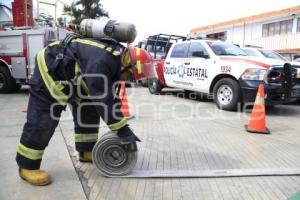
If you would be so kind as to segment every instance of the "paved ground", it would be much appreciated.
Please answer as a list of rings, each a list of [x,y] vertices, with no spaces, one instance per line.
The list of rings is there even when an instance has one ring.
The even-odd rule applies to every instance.
[[[0,95],[0,144],[1,148],[0,157],[0,199],[3,200],[65,200],[67,199],[82,200],[86,199],[81,183],[75,171],[60,130],[57,130],[46,151],[42,165],[42,168],[48,171],[52,175],[53,184],[45,187],[35,187],[28,184],[19,178],[17,171],[18,169],[15,160],[16,151],[25,119],[26,113],[20,112],[26,108],[28,98],[25,92],[21,92],[17,94]]]
[[[300,105],[296,104],[283,106],[277,106],[268,110],[267,123],[272,135],[256,135],[245,132],[243,125],[247,123],[249,114],[218,111],[210,100],[195,100],[176,97],[177,91],[168,92],[160,96],[151,96],[145,88],[127,89],[131,111],[136,117],[129,124],[143,141],[139,146],[139,156],[136,169],[151,170],[199,170],[265,168],[300,168],[300,129],[299,125]],[[189,179],[118,179],[106,178],[99,174],[92,164],[77,163],[77,155],[74,151],[73,125],[69,113],[65,113],[55,137],[49,148],[49,154],[45,156],[45,163],[50,164],[46,166],[51,172],[55,178],[55,183],[40,193],[44,195],[44,199],[52,199],[44,194],[62,193],[69,199],[67,195],[75,195],[77,199],[84,199],[83,193],[69,158],[66,154],[66,146],[56,143],[62,143],[61,132],[85,192],[90,199],[219,199],[287,199],[300,190],[300,176],[264,177]],[[19,195],[23,191],[30,195],[34,190],[16,177],[14,159],[15,148],[25,116],[20,111],[26,103],[24,94],[10,95],[11,100],[1,94],[0,99],[1,142],[10,150],[2,154],[0,166],[4,164],[3,160],[9,160],[9,164],[4,165],[14,176],[10,177],[8,173],[1,173],[1,180],[4,176],[5,182],[4,186],[11,189],[4,190],[0,181],[0,199],[23,199],[18,196],[9,196],[17,189]],[[56,156],[63,157],[62,163],[55,163]],[[99,134],[105,133],[107,129],[103,125]],[[66,183],[65,177],[68,173],[70,177]],[[6,113],[12,113],[7,119]]]
[[[135,169],[152,170],[202,170],[225,169],[266,168],[296,168],[300,166],[300,141],[299,128],[300,105],[279,106],[270,109],[268,115],[268,127],[272,131],[272,135],[257,135],[246,133],[243,126],[248,120],[248,114],[226,112],[217,110],[212,102],[208,100],[203,101],[180,98],[176,98],[177,91],[160,96],[150,96],[146,89],[141,88],[133,90],[128,90],[130,107],[136,118],[130,121],[131,126],[143,141],[139,146],[140,150],[137,164]],[[208,179],[112,179],[101,176],[91,164],[82,164],[75,162],[76,168],[83,176],[85,180],[86,190],[89,195],[90,199],[194,199],[241,199],[286,199],[300,190],[300,176],[282,177],[267,177]],[[72,123],[67,120],[61,123],[62,130],[71,151],[74,141],[73,136]],[[99,134],[105,133],[107,129],[102,127]]]

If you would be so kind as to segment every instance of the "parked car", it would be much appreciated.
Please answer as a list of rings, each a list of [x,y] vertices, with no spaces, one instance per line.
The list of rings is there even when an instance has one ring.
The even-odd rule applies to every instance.
[[[164,60],[162,60],[153,67],[156,72],[155,77],[149,77],[148,86],[150,93],[155,94],[159,94],[164,87],[170,87],[208,94],[212,94],[214,101],[218,108],[231,111],[237,110],[240,103],[250,102],[254,102],[259,85],[264,84],[266,93],[265,98],[265,102],[270,105],[279,104],[295,101],[300,95],[300,70],[282,60],[278,60],[259,57],[248,56],[244,51],[235,45],[230,43],[215,40],[205,39],[190,39],[192,40],[183,41],[173,44]]]
[[[287,60],[286,58],[282,56],[278,53],[272,50],[268,50],[260,48],[249,47],[245,47],[244,49],[243,47],[244,52],[249,56],[261,57],[266,58],[275,59],[284,61],[288,61]]]
[[[300,63],[300,58],[298,58],[293,61],[296,62]]]

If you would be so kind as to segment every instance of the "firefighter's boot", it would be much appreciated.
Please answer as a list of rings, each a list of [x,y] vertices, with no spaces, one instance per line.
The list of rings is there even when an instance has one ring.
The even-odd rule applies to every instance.
[[[92,163],[92,152],[79,152],[79,161],[82,162],[88,162]]]
[[[21,178],[28,182],[32,184],[32,185],[41,186],[47,185],[51,183],[51,179],[50,175],[46,172],[42,170],[30,170],[22,168],[19,169],[19,174]]]

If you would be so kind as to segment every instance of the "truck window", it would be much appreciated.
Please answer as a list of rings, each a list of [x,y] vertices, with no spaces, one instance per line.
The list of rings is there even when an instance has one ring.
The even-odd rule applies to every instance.
[[[180,58],[187,57],[188,47],[189,47],[189,43],[183,43],[181,44],[176,44],[172,51],[171,56],[169,57],[174,58]]]
[[[207,42],[207,43],[215,54],[217,55],[232,56],[247,56],[247,54],[241,49],[235,45],[230,43],[215,41],[217,42]]]
[[[195,42],[193,42],[192,44],[191,42],[188,53],[188,57],[193,57],[192,54],[193,56],[193,52],[199,52],[199,51],[203,52],[203,55],[208,57],[208,53],[203,45],[199,43]]]
[[[164,53],[165,51],[165,47],[163,46],[156,46],[156,52],[159,53]]]

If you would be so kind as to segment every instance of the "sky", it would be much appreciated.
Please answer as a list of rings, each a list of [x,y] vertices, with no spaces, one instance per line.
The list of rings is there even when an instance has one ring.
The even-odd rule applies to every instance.
[[[110,18],[115,20],[134,23],[137,28],[138,34],[136,42],[145,39],[150,35],[161,33],[175,34],[182,35],[187,35],[191,29],[210,24],[232,19],[258,14],[264,12],[281,9],[297,5],[300,5],[300,0],[205,0],[176,0],[178,1],[165,0],[99,0],[105,10],[109,11]],[[12,0],[0,0],[3,3],[8,3]],[[65,0],[70,2],[73,0]]]
[[[138,35],[136,42],[143,39],[146,39],[149,35],[161,33],[166,33],[182,35],[187,35],[191,29],[210,24],[223,21],[257,14],[268,11],[277,10],[297,5],[300,5],[300,0],[205,0],[178,0],[176,1],[166,0],[100,0],[105,10],[108,11],[111,19],[115,19],[119,21],[130,22],[136,24]]]

